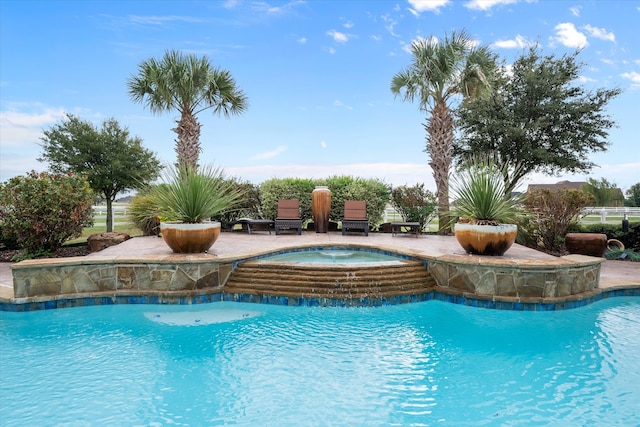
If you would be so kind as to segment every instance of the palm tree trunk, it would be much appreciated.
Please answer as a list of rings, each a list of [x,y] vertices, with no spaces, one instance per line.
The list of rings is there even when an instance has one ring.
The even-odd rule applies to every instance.
[[[177,133],[178,137],[176,141],[177,167],[188,167],[194,170],[198,168],[199,155],[201,151],[201,147],[199,141],[201,124],[197,121],[196,117],[189,112],[185,111],[181,114],[181,118],[177,123],[177,127],[171,130]]]
[[[431,166],[437,190],[439,225],[439,234],[448,234],[451,232],[448,213],[450,209],[449,204],[449,172],[452,161],[452,149],[454,133],[454,120],[450,110],[444,101],[440,99],[434,107],[431,116],[427,121],[425,128],[427,132],[427,138],[426,151],[430,157],[429,165]]]

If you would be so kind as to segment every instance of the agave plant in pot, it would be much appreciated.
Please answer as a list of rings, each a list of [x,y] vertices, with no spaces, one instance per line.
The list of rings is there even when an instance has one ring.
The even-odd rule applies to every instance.
[[[241,198],[241,194],[231,180],[225,180],[222,169],[211,166],[207,166],[196,168],[184,166],[179,167],[167,166],[163,175],[163,183],[154,188],[153,195],[158,212],[161,219],[160,228],[163,239],[172,250],[177,253],[199,253],[208,251],[220,235],[221,223],[209,219],[220,212],[234,207]]]
[[[507,190],[504,180],[505,170],[493,161],[485,159],[475,159],[465,164],[451,180],[453,184],[454,204],[451,214],[456,239],[467,253],[483,255],[501,256],[510,248],[515,241],[517,234],[517,222],[520,215],[519,198],[511,195]]]

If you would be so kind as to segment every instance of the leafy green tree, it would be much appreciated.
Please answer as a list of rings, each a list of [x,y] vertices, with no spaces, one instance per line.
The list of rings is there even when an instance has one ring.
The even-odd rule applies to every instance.
[[[544,56],[534,47],[517,59],[511,68],[503,67],[496,89],[489,99],[475,100],[462,104],[458,110],[458,124],[461,136],[454,144],[454,156],[461,159],[467,156],[483,153],[494,156],[502,163],[509,165],[519,165],[505,180],[508,189],[512,190],[523,177],[532,172],[552,174],[563,172],[588,172],[594,165],[588,158],[589,153],[607,150],[608,130],[616,125],[604,112],[607,103],[620,93],[620,89],[598,89],[594,92],[586,90],[577,84],[583,65],[577,61],[578,52],[558,58],[553,55]]]
[[[78,174],[52,174],[31,172],[25,176],[17,176],[0,185],[0,221],[3,237],[15,240],[20,248],[26,250],[23,259],[55,251],[67,240],[81,235],[83,228],[93,224],[92,204],[94,195],[86,179]]]
[[[591,194],[594,198],[594,206],[622,206],[624,203],[624,197],[621,190],[614,184],[602,177],[600,181],[589,177],[587,184],[584,185],[582,189]]]
[[[625,193],[627,200],[626,205],[631,206],[640,206],[640,182],[639,182],[630,187]]]
[[[90,186],[96,193],[104,196],[107,206],[107,232],[113,231],[112,204],[117,194],[130,189],[138,188],[158,177],[161,165],[155,154],[142,146],[142,141],[139,137],[130,138],[128,128],[121,128],[115,119],[106,120],[99,129],[73,115],[67,115],[65,119],[43,132],[42,142],[43,154],[38,160],[49,162],[51,171],[58,173],[72,172],[86,176]]]
[[[248,107],[248,98],[237,86],[229,71],[214,68],[206,56],[186,55],[174,50],[168,50],[160,61],[152,58],[142,62],[139,66],[139,74],[128,79],[129,95],[134,102],[143,103],[155,114],[176,110],[181,114],[175,129],[171,129],[177,133],[177,164],[180,168],[186,166],[196,170],[201,150],[200,135],[201,126],[196,117],[199,112],[212,108],[215,114],[222,114],[226,117],[244,112]]]
[[[428,114],[427,122],[424,126],[427,133],[426,149],[437,188],[440,232],[447,235],[450,230],[447,214],[449,210],[449,173],[452,160],[452,149],[455,128],[452,107],[453,102],[459,99],[461,94],[464,99],[481,98],[492,90],[493,75],[496,68],[495,57],[486,46],[477,47],[469,34],[464,31],[452,33],[441,41],[434,38],[424,39],[414,42],[412,46],[413,61],[410,66],[393,77],[390,90],[404,101],[419,100],[419,109]]]

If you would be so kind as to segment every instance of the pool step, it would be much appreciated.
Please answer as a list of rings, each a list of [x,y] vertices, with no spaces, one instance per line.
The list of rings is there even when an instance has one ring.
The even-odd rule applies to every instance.
[[[436,285],[435,281],[421,261],[402,260],[396,262],[371,265],[355,264],[303,264],[261,261],[248,261],[240,264],[231,274],[224,287],[224,293],[239,294],[315,298],[349,298],[353,299],[421,294]]]

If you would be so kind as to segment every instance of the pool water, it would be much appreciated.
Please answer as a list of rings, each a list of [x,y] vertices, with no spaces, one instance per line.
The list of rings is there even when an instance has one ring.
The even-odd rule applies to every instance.
[[[377,262],[400,261],[400,257],[377,252],[372,252],[357,250],[328,249],[324,250],[295,251],[271,255],[260,259],[264,261],[289,262],[318,263],[356,263]]]
[[[437,301],[373,308],[317,308],[233,303],[216,303],[192,306],[124,305],[87,307],[20,313],[0,312],[0,425],[5,426],[39,425],[180,426],[367,426],[640,425],[640,298],[619,298],[604,300],[578,309],[554,312],[519,312],[479,309]]]

